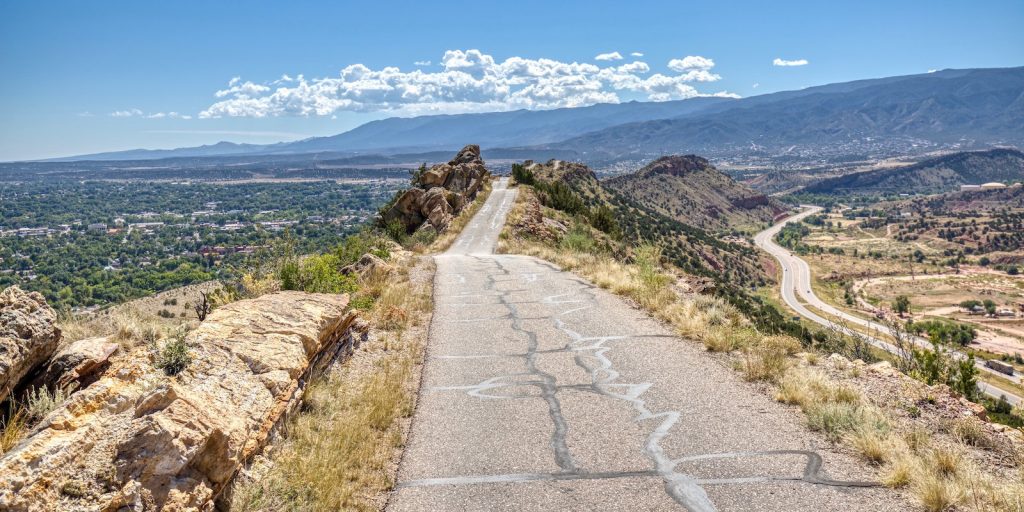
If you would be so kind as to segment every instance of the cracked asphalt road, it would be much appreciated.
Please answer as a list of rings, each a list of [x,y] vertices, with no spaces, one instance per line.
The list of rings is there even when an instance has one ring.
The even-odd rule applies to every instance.
[[[676,337],[669,329],[614,296],[550,264],[532,257],[492,254],[499,233],[516,194],[499,181],[485,205],[446,254],[436,256],[435,307],[419,400],[389,511],[557,510],[905,510],[908,506],[890,491],[872,485],[872,473],[852,458],[832,451],[825,440],[807,431],[797,414],[770,400],[704,352],[699,344]]]

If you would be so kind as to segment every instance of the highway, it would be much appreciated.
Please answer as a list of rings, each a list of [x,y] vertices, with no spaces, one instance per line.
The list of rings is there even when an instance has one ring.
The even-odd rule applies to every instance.
[[[888,326],[853,315],[824,302],[815,295],[811,286],[812,278],[809,265],[802,259],[787,249],[775,243],[774,238],[784,225],[790,222],[797,222],[810,215],[820,212],[823,208],[816,206],[804,206],[805,211],[780,221],[769,228],[757,234],[754,238],[755,245],[769,253],[779,262],[783,272],[781,287],[782,298],[788,306],[804,317],[818,324],[865,337],[873,345],[894,354],[898,353],[898,348],[877,336],[870,336],[845,328],[809,309],[804,303],[851,324],[856,324],[878,333],[888,333]],[[1021,403],[1021,397],[985,383],[979,382],[979,389],[990,396],[997,397],[1004,396],[1013,404]],[[977,360],[976,365],[980,371],[1004,378],[1020,384],[1020,375],[1009,376],[995,371],[987,367],[981,362]],[[932,348],[929,341],[919,337],[913,337],[912,341],[922,347]],[[950,350],[953,357],[962,358],[967,356],[959,352]]]

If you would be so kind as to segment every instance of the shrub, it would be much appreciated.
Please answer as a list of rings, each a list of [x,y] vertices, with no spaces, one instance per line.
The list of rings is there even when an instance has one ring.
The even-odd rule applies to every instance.
[[[281,283],[281,288],[287,290],[298,290],[313,293],[345,293],[354,292],[357,288],[356,277],[342,274],[340,260],[335,253],[307,257],[301,261],[293,260],[287,261],[280,267],[279,276]]]
[[[983,426],[980,421],[973,418],[960,418],[953,421],[951,428],[951,433],[961,442],[967,445],[983,448],[990,448],[992,445],[992,440]]]
[[[595,250],[596,245],[589,227],[579,221],[573,223],[572,227],[562,238],[559,244],[562,249],[580,253],[589,253]]]
[[[522,164],[512,164],[512,177],[517,184],[530,185],[535,185],[535,177],[532,171],[528,170]]]
[[[163,347],[157,352],[156,356],[155,367],[164,371],[166,375],[171,376],[177,375],[191,364],[192,358],[189,348],[185,340],[184,334],[180,334],[165,343]]]
[[[620,228],[615,218],[612,210],[608,206],[602,205],[597,208],[591,210],[589,217],[590,222],[593,227],[616,238],[620,237]]]
[[[65,402],[70,395],[74,388],[57,388],[51,393],[45,386],[29,390],[26,397],[26,404],[27,422],[32,423],[40,421],[47,415]]]
[[[800,344],[794,339],[787,336],[774,335],[765,337],[748,349],[744,360],[743,371],[745,379],[753,381],[758,380],[777,382],[782,378],[789,366],[788,357],[800,349]]]
[[[403,246],[410,249],[420,249],[431,245],[438,238],[438,233],[431,225],[424,225],[403,241]]]
[[[364,311],[370,310],[373,306],[375,302],[374,298],[372,296],[360,295],[352,297],[349,304],[351,308]]]

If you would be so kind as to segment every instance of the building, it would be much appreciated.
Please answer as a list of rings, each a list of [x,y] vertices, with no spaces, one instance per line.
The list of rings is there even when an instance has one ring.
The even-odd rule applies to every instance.
[[[960,190],[961,192],[970,191],[976,191],[981,189],[981,185],[968,184],[966,185],[960,185]]]
[[[986,190],[999,189],[1006,188],[1005,184],[998,182],[990,182],[984,184],[980,186],[981,189]]]

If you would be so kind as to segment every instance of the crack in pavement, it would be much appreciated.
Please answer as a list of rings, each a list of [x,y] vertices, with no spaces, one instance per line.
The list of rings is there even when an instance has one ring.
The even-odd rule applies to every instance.
[[[458,328],[454,331],[470,333],[465,324],[487,322],[485,329],[502,331],[480,337],[492,344],[476,353],[430,355],[430,361],[465,361],[486,371],[488,361],[508,360],[517,366],[515,373],[489,376],[474,384],[424,387],[428,393],[464,393],[477,401],[543,399],[547,417],[538,409],[541,425],[550,420],[551,432],[546,444],[556,465],[537,473],[519,473],[523,468],[513,463],[508,474],[469,474],[494,466],[489,462],[437,479],[419,469],[412,474],[427,477],[397,481],[395,489],[510,483],[648,478],[662,481],[666,496],[678,505],[694,512],[707,512],[717,510],[704,487],[739,485],[767,482],[797,482],[813,486],[850,488],[879,486],[877,482],[833,480],[823,473],[823,458],[818,452],[798,449],[709,453],[672,458],[662,444],[668,438],[687,440],[682,421],[698,417],[695,410],[654,410],[643,397],[654,388],[652,382],[624,382],[608,353],[616,346],[646,338],[677,339],[674,335],[652,333],[623,313],[636,333],[598,335],[584,332],[612,324],[591,321],[602,313],[599,288],[548,263],[531,257],[491,255],[500,223],[483,215],[471,222],[453,248],[442,258],[449,263],[440,268],[435,283],[446,288],[433,296],[445,314],[462,316],[442,320]],[[652,468],[617,471],[584,470],[569,447],[568,436],[573,426],[562,411],[562,391],[595,394],[629,406],[625,411],[642,431],[630,437]],[[560,356],[555,360],[582,369],[586,376],[578,383],[558,383],[563,371],[543,371],[539,355],[566,354],[574,363]],[[703,461],[730,461],[747,475],[731,477],[739,471],[727,469],[716,478],[701,478],[680,469],[685,464],[699,464],[691,473],[717,467],[700,465]],[[515,353],[500,353],[509,337],[508,329],[525,342],[525,349],[517,342]],[[494,210],[485,205],[480,213],[498,217],[507,212],[510,194]],[[542,286],[554,293],[533,301],[521,295]],[[541,334],[549,332],[567,339],[541,349],[542,343],[553,344]],[[752,458],[772,459],[762,465]],[[587,435],[587,426],[577,425]],[[476,310],[475,318],[464,318]],[[639,458],[641,468],[648,463]]]
[[[501,257],[486,257],[470,256],[485,279],[486,296],[495,298],[509,313],[496,318],[510,320],[512,330],[526,336],[528,347],[524,354],[482,354],[439,356],[446,359],[517,358],[526,361],[527,372],[495,376],[472,385],[431,387],[430,392],[458,391],[485,400],[538,398],[537,394],[520,392],[500,393],[499,389],[529,386],[537,388],[545,401],[554,427],[550,442],[556,463],[562,470],[558,473],[491,475],[472,475],[414,480],[400,483],[399,488],[441,485],[465,485],[489,483],[619,478],[642,476],[658,476],[665,482],[666,493],[677,503],[694,512],[708,512],[716,510],[702,486],[779,481],[800,481],[810,484],[843,487],[876,487],[876,482],[834,480],[822,475],[823,462],[819,453],[806,450],[786,450],[731,452],[699,455],[672,459],[660,446],[684,413],[677,410],[655,412],[650,410],[641,396],[651,388],[651,383],[619,383],[620,375],[606,354],[610,350],[609,343],[645,337],[668,338],[673,336],[653,334],[588,336],[575,331],[561,317],[598,306],[592,287],[582,286],[578,290],[546,296],[538,301],[516,301],[511,299],[511,290],[496,290],[496,284],[515,282],[511,279],[497,279],[494,271],[509,276],[515,275],[503,262]],[[655,467],[652,471],[584,472],[579,469],[566,443],[566,435],[570,427],[563,415],[557,393],[566,389],[590,392],[628,403],[636,411],[635,422],[660,421],[644,442],[644,453]],[[800,477],[764,476],[701,479],[678,470],[679,464],[691,461],[798,455],[807,459]],[[536,359],[539,353],[573,353],[575,364],[590,375],[591,384],[558,385],[554,376],[537,369]],[[553,326],[570,338],[563,348],[539,350],[537,332],[524,327],[523,320],[552,320]],[[538,304],[552,306],[570,306],[556,314],[537,317],[522,317],[517,305]]]

